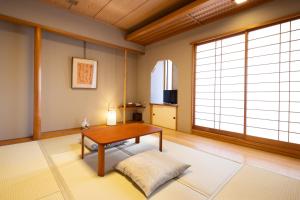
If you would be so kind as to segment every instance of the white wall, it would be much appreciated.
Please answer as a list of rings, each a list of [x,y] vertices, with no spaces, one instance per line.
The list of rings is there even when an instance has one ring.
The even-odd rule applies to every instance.
[[[163,99],[164,81],[164,61],[158,61],[154,67],[153,66],[153,70],[151,73],[151,101],[149,102],[154,103],[163,103]]]
[[[95,90],[71,89],[71,65],[72,57],[83,57],[83,42],[43,31],[42,48],[42,102],[41,106],[42,132],[79,127],[82,119],[87,116],[91,124],[102,124],[106,123],[106,113],[108,105],[116,107],[122,104],[123,97],[124,53],[123,51],[95,45],[87,44],[86,54],[87,58],[98,60],[98,88]],[[0,102],[0,140],[11,139],[32,136],[33,100],[33,29],[0,21],[0,91],[1,95]],[[136,55],[128,53],[127,101],[136,102],[136,73],[137,59]],[[118,121],[122,119],[122,114],[118,108],[117,113]],[[131,112],[127,112],[127,117],[130,119]]]
[[[0,140],[15,138],[27,137],[32,135],[33,99],[33,29],[14,25],[0,21],[0,89]]]
[[[83,42],[49,33],[43,31],[42,50],[42,131],[50,131],[78,127],[83,117],[87,116],[91,124],[102,124],[106,122],[106,111],[109,104],[116,107],[122,103],[123,91],[123,76],[124,52],[106,47],[87,44],[87,57],[98,60],[98,90],[71,90],[71,56],[83,57]],[[0,21],[0,90],[1,94],[0,103],[0,140],[32,136],[33,94],[33,29]],[[121,30],[110,25],[94,21],[90,18],[76,15],[65,10],[50,5],[39,0],[0,0],[0,14],[11,16],[41,24],[47,26],[74,33],[126,47],[139,50],[144,50],[143,46],[124,40],[124,34]],[[127,101],[136,102],[136,55],[129,54],[128,61],[128,72]],[[121,114],[117,109],[118,120],[122,119]],[[129,112],[126,117],[131,117]]]
[[[233,15],[209,24],[200,27],[153,44],[146,47],[146,55],[140,55],[138,59],[138,87],[137,92],[139,101],[148,103],[150,100],[150,75],[153,67],[158,60],[169,59],[177,66],[178,70],[178,130],[187,132],[191,132],[191,93],[192,87],[191,83],[192,71],[192,47],[190,43],[196,40],[240,29],[246,27],[251,26],[274,19],[295,13],[299,13],[300,7],[300,0],[274,0],[253,8],[241,13]],[[145,109],[143,116],[146,122],[150,121],[150,109]]]
[[[125,33],[119,29],[110,25],[95,21],[88,17],[77,15],[67,11],[67,10],[58,8],[40,0],[0,0],[0,14],[2,14],[19,18],[37,23],[51,27],[57,28],[66,31],[82,35],[114,44],[121,46],[125,46],[131,48],[139,50],[144,50],[143,46],[125,40],[124,37]]]
[[[98,61],[98,86],[96,90],[82,89],[71,89],[71,69],[72,57],[78,57],[82,58],[84,55],[83,42],[49,33],[44,33],[42,49],[42,132],[46,131],[59,130],[78,127],[83,118],[87,117],[91,124],[106,124],[106,114],[109,105],[116,107],[122,104],[123,94],[124,60],[124,51],[89,44],[87,44],[86,57]],[[128,89],[127,96],[129,101],[135,101],[136,93],[136,78],[135,74],[136,68],[136,56],[129,53],[128,62]],[[118,121],[121,121],[121,111],[117,110]]]

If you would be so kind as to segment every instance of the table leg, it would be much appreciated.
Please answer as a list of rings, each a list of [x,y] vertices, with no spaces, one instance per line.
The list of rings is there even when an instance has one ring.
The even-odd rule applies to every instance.
[[[81,140],[82,138],[81,145],[82,143],[81,148],[81,158],[84,159],[84,136],[82,132],[81,137],[82,135]]]
[[[159,142],[159,151],[162,152],[162,131],[160,131]]]
[[[104,176],[105,162],[105,152],[104,145],[102,145],[98,144],[98,176],[104,177],[102,176]]]
[[[140,143],[140,137],[136,137],[135,140],[136,145],[137,144]]]

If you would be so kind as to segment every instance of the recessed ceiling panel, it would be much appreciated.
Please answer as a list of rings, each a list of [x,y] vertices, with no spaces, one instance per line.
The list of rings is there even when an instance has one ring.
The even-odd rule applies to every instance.
[[[137,26],[142,26],[150,22],[155,18],[161,17],[165,15],[169,12],[172,11],[180,6],[181,6],[193,1],[194,0],[185,0],[183,3],[183,0],[148,0],[141,6],[133,12],[132,12],[128,15],[117,22],[115,25],[123,29],[128,30],[135,28]]]
[[[78,0],[78,1],[77,5],[72,5],[70,9],[73,11],[78,12],[84,15],[87,15],[93,17],[97,15],[99,11],[100,13],[101,11],[111,0]]]
[[[142,4],[146,2],[146,0],[112,0],[108,5],[104,7],[102,11],[98,13],[95,17],[97,20],[101,20],[109,23],[114,25],[115,24],[121,20],[123,18],[124,18],[136,9],[138,9]]]

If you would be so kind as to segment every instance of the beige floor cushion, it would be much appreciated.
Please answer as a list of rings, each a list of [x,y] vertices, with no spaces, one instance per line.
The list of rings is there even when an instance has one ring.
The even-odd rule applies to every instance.
[[[190,165],[184,163],[173,158],[169,156],[164,153],[158,151],[152,150],[153,151],[148,151],[134,155],[120,162],[116,165],[116,169],[120,172],[128,177],[140,187],[148,198],[158,187],[164,184],[168,181],[178,176],[184,172]]]

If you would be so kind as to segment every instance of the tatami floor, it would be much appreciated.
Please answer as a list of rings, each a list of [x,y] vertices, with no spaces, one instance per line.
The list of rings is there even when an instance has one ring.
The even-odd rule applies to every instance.
[[[108,199],[145,199],[142,193],[130,184],[127,179],[114,171],[113,167],[117,162],[137,153],[152,149],[157,149],[157,137],[149,136],[141,137],[141,144],[126,145],[106,151],[107,161],[106,169],[107,175],[104,179],[97,177],[97,153],[90,153],[84,160],[80,159],[80,134],[77,134],[18,144],[0,147],[0,199],[14,200],[21,199],[50,199],[54,200],[93,199],[103,198]],[[162,200],[171,197],[175,200],[188,199],[221,199],[240,200],[240,194],[246,199],[258,199],[262,200],[269,199],[298,199],[300,194],[300,160],[293,158],[253,149],[180,132],[164,129],[163,133],[164,141],[164,152],[187,163],[191,164],[191,169],[183,176],[167,184],[149,199],[156,200]],[[274,193],[274,187],[278,192]],[[235,194],[238,189],[239,195]]]
[[[243,163],[262,168],[284,175],[291,177],[296,178],[300,180],[300,159],[285,156],[276,154],[254,149],[233,144],[214,140],[196,135],[181,132],[167,129],[164,129],[164,138],[173,142],[185,145],[190,147],[208,152],[214,154]]]

